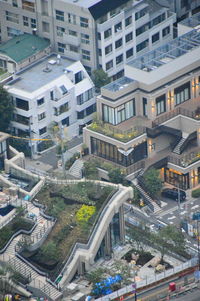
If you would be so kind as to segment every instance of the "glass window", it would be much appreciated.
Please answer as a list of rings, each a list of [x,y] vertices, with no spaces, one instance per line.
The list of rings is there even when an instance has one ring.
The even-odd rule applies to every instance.
[[[68,23],[76,25],[76,15],[69,13],[68,14]]]
[[[39,135],[41,135],[47,132],[47,127],[42,127],[44,128],[39,129]]]
[[[110,54],[108,53],[112,52],[112,44],[111,44],[106,47],[105,48],[105,55]]]
[[[25,0],[22,0],[22,9],[32,12],[35,12],[35,3]]]
[[[83,80],[84,76],[83,77],[83,73],[84,72],[80,71],[76,73],[75,76],[75,84],[76,84]]]
[[[81,33],[81,42],[85,44],[90,44],[90,36],[87,34],[85,34]]]
[[[75,36],[77,36],[77,32],[73,30],[69,30],[69,35],[77,37]]]
[[[170,33],[170,26],[168,26],[162,30],[162,36],[164,37]]]
[[[120,22],[114,26],[115,33],[116,33],[122,30],[122,23]]]
[[[136,46],[136,51],[138,52],[142,50],[147,47],[148,47],[149,41],[148,39],[144,41]]]
[[[138,36],[148,30],[149,30],[150,26],[150,23],[149,22],[136,29],[136,36]]]
[[[119,64],[123,62],[123,54],[122,54],[116,57],[116,64]]]
[[[82,59],[90,61],[90,51],[82,49]]]
[[[106,39],[112,35],[112,31],[110,27],[108,30],[104,31],[104,39]]]
[[[73,45],[69,45],[69,50],[72,52],[78,53],[79,51],[78,47]]]
[[[17,0],[12,0],[12,3],[13,7],[18,7],[18,5]]]
[[[44,96],[43,98],[37,99],[37,105],[39,106],[43,104],[44,104]]]
[[[154,43],[159,40],[159,36],[160,36],[159,32],[153,35],[152,36],[152,43]]]
[[[36,19],[31,18],[31,28],[36,28]]]
[[[106,63],[106,70],[108,70],[112,68],[113,68],[113,60],[112,60]]]
[[[60,88],[62,92],[63,95],[67,93],[68,93],[68,91],[64,85],[63,85],[61,86],[60,87]]]
[[[132,22],[132,16],[130,16],[126,18],[125,21],[125,25],[126,27],[130,25]]]
[[[103,121],[111,124],[116,125],[134,116],[135,116],[135,99],[133,99],[121,105],[116,108],[113,108],[106,105],[103,105]]]
[[[29,25],[29,18],[25,16],[23,16],[23,25],[28,27]]]
[[[61,121],[62,125],[70,126],[69,125],[69,117],[68,117],[66,118],[65,118]]]
[[[133,56],[133,48],[130,48],[130,49],[126,51],[126,57],[128,60],[129,57]]]
[[[65,44],[59,42],[57,43],[58,47],[58,51],[62,53],[64,53],[66,46]]]
[[[6,11],[6,20],[11,22],[19,24],[19,15],[8,11]]]
[[[163,113],[166,112],[166,98],[165,94],[162,95],[156,98],[156,114],[158,115]]]
[[[46,118],[46,114],[47,113],[43,112],[39,114],[38,115],[38,121],[40,121]]]
[[[190,99],[190,82],[188,82],[183,85],[174,89],[174,95],[175,101],[175,105],[178,105],[189,99]]]
[[[126,43],[127,43],[133,39],[133,33],[131,32],[125,36],[125,39]]]
[[[56,15],[56,19],[60,21],[64,21],[64,12],[59,10],[55,10]]]
[[[29,109],[29,102],[25,100],[18,98],[16,98],[16,107],[23,110],[28,111]]]
[[[80,18],[80,25],[81,27],[85,27],[85,28],[89,27],[89,23],[88,25],[89,21],[87,18],[81,17]]]
[[[58,26],[57,25],[56,30],[57,36],[63,37],[63,35],[65,32],[65,28]]]
[[[121,37],[120,39],[115,42],[115,47],[116,49],[122,46],[123,45],[123,41]]]
[[[148,11],[148,7],[145,7],[145,8],[135,13],[135,20],[137,20],[144,16]]]

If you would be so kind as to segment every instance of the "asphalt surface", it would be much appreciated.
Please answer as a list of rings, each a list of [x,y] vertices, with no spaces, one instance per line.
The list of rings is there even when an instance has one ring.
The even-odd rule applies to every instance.
[[[175,298],[173,298],[173,300],[180,301],[200,301],[200,290],[195,290],[194,292],[188,293],[181,297]]]

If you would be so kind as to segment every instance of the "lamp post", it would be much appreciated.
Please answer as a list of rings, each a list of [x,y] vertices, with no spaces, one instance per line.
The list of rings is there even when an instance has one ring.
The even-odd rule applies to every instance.
[[[134,286],[135,290],[134,295],[134,300],[137,301],[136,285],[135,276],[135,269],[136,261],[135,260],[131,260],[130,265],[131,263],[131,267],[133,271],[134,275]]]

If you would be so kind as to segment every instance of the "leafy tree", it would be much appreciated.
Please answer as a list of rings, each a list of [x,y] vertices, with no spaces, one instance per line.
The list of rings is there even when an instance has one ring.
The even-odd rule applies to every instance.
[[[109,83],[110,81],[110,80],[106,72],[102,69],[97,69],[93,71],[92,78],[94,82],[96,88],[99,89],[103,86]]]
[[[1,86],[0,87],[0,117],[1,115],[0,122],[0,131],[6,132],[7,131],[9,127],[10,121],[12,117],[14,109],[14,107],[12,103],[11,98],[7,91]]]
[[[115,262],[114,260],[113,268],[115,269],[115,273],[111,276],[116,276],[114,275],[119,274],[122,278],[122,284],[126,285],[130,283],[129,277],[130,279],[131,277],[131,269],[130,265],[126,262],[122,262],[121,260],[116,260]]]
[[[101,282],[104,278],[105,280],[105,274],[107,270],[108,269],[102,268],[101,267],[97,269],[86,274],[86,279],[94,285],[99,282]]]
[[[98,172],[95,162],[91,161],[86,161],[88,162],[84,162],[83,172],[85,177],[89,179],[97,179],[98,177]]]
[[[159,170],[157,170],[153,168],[149,169],[144,175],[145,187],[146,185],[147,190],[150,194],[154,195],[159,194],[162,188],[162,181],[160,177]]]
[[[76,218],[79,223],[83,224],[87,223],[92,216],[95,212],[96,211],[96,207],[94,206],[82,205],[81,207],[76,214]]]
[[[128,233],[129,233],[130,241],[134,246],[140,254],[145,253],[145,250],[148,243],[148,240],[150,240],[151,234],[147,227],[146,229],[144,226],[145,230],[139,227],[135,227],[133,228],[131,227]]]
[[[111,182],[118,184],[119,183],[123,183],[124,179],[124,175],[121,169],[117,167],[118,168],[112,168],[108,174],[109,177]]]
[[[47,243],[42,245],[41,250],[41,255],[47,260],[56,260],[58,257],[58,252],[56,244],[52,241],[51,241]]]

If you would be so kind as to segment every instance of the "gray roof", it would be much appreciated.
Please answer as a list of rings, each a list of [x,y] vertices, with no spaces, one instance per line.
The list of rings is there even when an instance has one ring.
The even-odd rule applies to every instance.
[[[64,69],[68,66],[75,62],[74,61],[69,59],[62,57],[59,65],[56,64],[52,65],[47,62],[52,61],[56,61],[58,57],[54,54],[51,55],[42,60],[17,73],[18,78],[8,83],[9,86],[13,86],[19,89],[21,89],[28,92],[32,92],[38,89],[54,80],[64,74]],[[47,65],[48,63],[48,66],[49,70],[46,70]],[[46,72],[50,70],[52,70],[50,72]]]
[[[191,51],[196,48],[200,47],[200,30],[195,30],[195,29],[159,47],[152,51],[150,51],[143,55],[136,58],[128,63],[126,64],[128,65],[141,70],[149,72],[160,67],[161,66],[168,63],[181,56]]]
[[[194,28],[199,25],[200,25],[200,13],[197,13],[197,14],[190,16],[192,17],[187,18],[180,22],[180,24],[182,24],[186,26]]]
[[[126,87],[131,83],[134,81],[134,80],[127,77],[123,77],[121,78],[116,80],[104,86],[103,89],[106,89],[110,91],[116,92],[120,90],[121,90]]]

